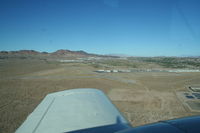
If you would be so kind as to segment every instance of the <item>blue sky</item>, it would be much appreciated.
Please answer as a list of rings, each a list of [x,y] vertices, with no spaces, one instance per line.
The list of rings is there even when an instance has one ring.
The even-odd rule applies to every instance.
[[[92,53],[105,54],[116,53],[137,56],[193,56],[200,55],[200,0],[0,0],[0,50],[13,50],[30,49],[42,51],[52,52],[59,49],[82,50]]]

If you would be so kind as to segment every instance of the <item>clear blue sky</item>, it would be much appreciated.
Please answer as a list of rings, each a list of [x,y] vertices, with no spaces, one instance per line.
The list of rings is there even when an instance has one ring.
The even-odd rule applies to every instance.
[[[92,53],[104,54],[117,53],[138,56],[175,56],[200,55],[200,0],[0,0],[0,50],[10,50],[30,49],[51,52],[59,49],[82,50]]]

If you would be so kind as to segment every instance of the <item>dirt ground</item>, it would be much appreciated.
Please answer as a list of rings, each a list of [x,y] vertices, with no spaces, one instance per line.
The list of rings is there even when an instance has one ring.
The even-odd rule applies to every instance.
[[[47,62],[40,60],[19,60],[12,59],[8,60],[1,60],[0,63],[0,133],[11,133],[15,131],[48,93],[69,89],[78,88],[95,88],[100,89],[105,92],[110,99],[131,123],[133,126],[137,126],[158,121],[186,116],[200,115],[200,112],[191,112],[184,107],[181,101],[177,98],[176,93],[178,91],[183,91],[187,90],[186,86],[200,83],[200,73],[182,73],[148,72],[117,73],[99,73],[93,72],[97,69],[87,64],[81,63],[65,63]]]

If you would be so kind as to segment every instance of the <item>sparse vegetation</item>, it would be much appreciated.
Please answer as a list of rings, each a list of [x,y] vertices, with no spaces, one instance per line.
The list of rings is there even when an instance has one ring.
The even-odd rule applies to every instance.
[[[154,63],[162,66],[166,68],[200,68],[200,59],[198,58],[188,58],[190,57],[186,58],[186,57],[184,58],[172,57],[142,57],[138,58],[128,58],[131,60],[135,59],[136,60],[150,63]]]
[[[91,66],[95,68],[101,68],[102,66],[98,63],[91,63]]]
[[[112,73],[106,74],[102,73],[100,74],[94,72],[95,70],[108,67],[113,69],[118,68],[118,69],[126,67],[131,68],[145,68],[152,67],[150,68],[174,67],[179,66],[179,63],[183,64],[187,67],[199,68],[199,59],[180,58],[129,58],[129,60],[112,58],[105,58],[101,60],[95,60],[77,63],[62,63],[58,62],[59,57],[43,56],[13,56],[9,55],[10,57],[3,56],[0,60],[0,133],[13,133],[21,124],[47,94],[53,92],[74,88],[97,88],[103,90],[123,113],[124,113],[128,120],[135,126],[167,119],[198,114],[198,113],[187,112],[179,102],[174,94],[174,91],[185,89],[184,85],[198,84],[200,81],[200,73],[190,73],[177,75],[176,73],[158,73],[154,72],[148,73]]]
[[[122,66],[134,68],[137,68],[138,66],[137,62],[130,61],[128,60],[114,59],[108,59],[110,60],[105,60],[99,61],[99,63],[108,65],[109,66]]]

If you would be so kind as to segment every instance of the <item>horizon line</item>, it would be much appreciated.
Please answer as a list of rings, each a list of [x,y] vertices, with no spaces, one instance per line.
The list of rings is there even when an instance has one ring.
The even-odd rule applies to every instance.
[[[58,49],[51,52],[47,51],[38,50],[32,49],[20,49],[18,50],[0,50],[0,53],[5,52],[11,52],[24,51],[22,50],[27,51],[33,51],[41,53],[45,52],[48,53],[53,53],[60,50],[66,50],[75,52],[79,52],[82,51],[87,53],[88,54],[93,54],[100,55],[109,56],[124,57],[183,57],[181,58],[186,57],[200,57],[200,55],[175,55],[177,56],[173,55],[157,55],[147,56],[137,55],[133,55],[121,53],[115,53],[101,54],[93,52],[88,52],[85,50],[79,50],[63,49]]]

